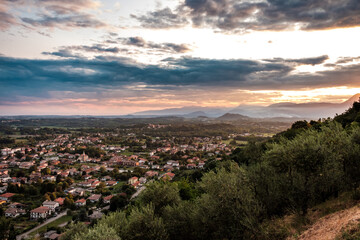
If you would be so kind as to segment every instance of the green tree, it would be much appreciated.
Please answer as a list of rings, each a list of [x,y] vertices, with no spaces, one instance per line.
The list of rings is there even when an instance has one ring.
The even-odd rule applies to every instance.
[[[164,240],[168,239],[168,235],[163,221],[161,218],[156,216],[154,206],[151,204],[138,208],[134,208],[130,213],[128,219],[128,223],[126,227],[126,235],[122,238],[132,240]]]
[[[199,184],[200,190],[204,192],[197,201],[199,207],[198,218],[202,226],[198,231],[202,238],[217,239],[223,239],[225,235],[228,239],[246,239],[256,233],[260,214],[262,210],[255,196],[253,187],[249,180],[246,171],[233,162],[229,162],[215,172],[213,171],[206,173]]]
[[[144,205],[149,204],[147,203],[152,203],[154,210],[156,214],[160,214],[164,208],[168,205],[175,205],[179,203],[181,199],[180,200],[179,190],[176,184],[165,182],[155,182],[153,183],[148,185],[146,188],[139,197],[139,202]]]
[[[81,235],[86,232],[88,230],[85,224],[81,222],[75,224],[73,223],[70,224],[68,229],[65,233],[61,235],[60,240],[73,240],[75,235]]]

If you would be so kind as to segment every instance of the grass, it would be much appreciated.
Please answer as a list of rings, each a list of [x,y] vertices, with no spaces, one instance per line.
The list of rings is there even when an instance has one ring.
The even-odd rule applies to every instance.
[[[28,140],[26,139],[15,139],[15,142],[16,144],[21,143],[28,143]]]
[[[55,227],[56,227],[64,223],[68,222],[72,220],[72,216],[68,216],[66,215],[50,223],[43,226],[30,234],[30,236],[34,236],[39,233],[39,234],[42,233],[46,232],[48,228]]]
[[[271,220],[264,222],[262,227],[267,234],[266,235],[272,237],[269,239],[289,239],[293,240],[298,238],[307,228],[316,222],[316,221],[325,216],[354,206],[359,202],[352,198],[352,192],[345,192],[337,198],[327,200],[327,201],[309,209],[307,215],[303,216],[299,214],[293,213],[280,218],[275,218]],[[353,226],[351,226],[347,229],[343,231],[341,238],[337,238],[337,240],[351,240],[360,239],[355,237],[360,236],[360,224]]]
[[[112,187],[113,189],[111,191],[112,195],[113,194],[121,193],[123,191],[121,190],[122,186],[127,182],[117,182],[119,183]]]
[[[130,156],[134,154],[133,152],[125,151],[120,153],[122,154],[120,155],[129,156]]]
[[[340,235],[336,237],[336,240],[359,240],[360,238],[360,223],[358,219],[358,222],[353,222],[355,223],[350,224],[343,230]]]

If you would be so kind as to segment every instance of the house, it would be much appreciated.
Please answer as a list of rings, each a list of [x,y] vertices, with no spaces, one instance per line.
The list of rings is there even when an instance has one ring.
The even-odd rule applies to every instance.
[[[75,205],[79,207],[87,205],[86,204],[86,200],[84,199],[80,199],[76,201],[75,204]]]
[[[2,186],[4,187],[0,187],[0,194],[5,193],[7,190],[7,186]]]
[[[145,184],[147,180],[145,177],[141,177],[139,180],[140,184]]]
[[[42,205],[45,207],[47,207],[51,209],[51,211],[55,212],[57,207],[58,207],[60,206],[58,202],[54,201],[44,201]]]
[[[150,177],[158,176],[158,172],[154,171],[148,171],[145,173],[145,177],[152,178]]]
[[[69,193],[75,196],[83,196],[85,192],[85,190],[81,188],[70,188],[72,189],[68,189],[63,192],[68,193]]]
[[[58,198],[53,201],[60,203],[59,204],[61,207],[64,203],[65,198]]]
[[[110,204],[110,202],[113,197],[113,195],[110,195],[103,198],[105,204]]]
[[[14,196],[16,194],[12,193],[5,193],[1,195],[0,196],[0,200],[4,200],[5,201],[10,202],[10,198]]]
[[[0,175],[0,182],[6,183],[7,182],[11,181],[11,177],[7,174],[2,174],[4,175]]]
[[[186,168],[187,166],[187,169],[195,169],[196,168],[196,164],[190,163],[191,164],[187,164]]]
[[[117,184],[117,181],[107,181],[106,184],[108,186],[113,186]]]
[[[56,177],[51,175],[45,175],[44,177],[43,175],[43,180],[54,181],[56,181]]]
[[[11,207],[9,208],[5,211],[5,215],[6,217],[10,217],[12,218],[17,217],[23,214],[26,214],[26,211],[20,208],[15,208]]]
[[[128,180],[128,184],[132,184],[131,185],[137,182],[138,181],[138,177],[133,177]]]
[[[161,178],[166,181],[171,180],[174,178],[175,174],[170,172],[166,172],[168,173],[163,174]]]
[[[51,209],[45,206],[40,206],[42,207],[39,207],[35,209],[31,210],[30,214],[30,218],[34,219],[47,218],[50,214],[51,216],[52,211]]]
[[[88,199],[91,203],[94,203],[99,201],[101,197],[101,194],[95,194],[91,195]]]
[[[105,176],[100,179],[100,180],[106,182],[104,181],[108,181],[112,179],[110,176]]]

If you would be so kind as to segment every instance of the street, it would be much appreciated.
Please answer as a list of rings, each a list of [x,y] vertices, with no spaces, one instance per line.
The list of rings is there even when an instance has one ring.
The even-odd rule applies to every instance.
[[[35,231],[43,226],[45,226],[45,225],[54,221],[66,215],[66,211],[63,212],[59,214],[58,215],[58,216],[51,218],[47,220],[43,223],[36,227],[22,234],[17,236],[16,239],[16,240],[27,239],[29,234]]]

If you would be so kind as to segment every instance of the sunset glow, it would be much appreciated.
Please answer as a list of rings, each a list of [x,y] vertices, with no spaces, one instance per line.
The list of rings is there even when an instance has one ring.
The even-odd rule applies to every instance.
[[[358,43],[360,36],[360,24],[357,10],[350,4],[350,0],[325,4],[318,1],[312,5],[308,3],[282,5],[281,1],[214,1],[180,0],[176,1],[162,0],[158,1],[140,0],[108,0],[104,1],[86,0],[79,1],[1,0],[0,5],[0,115],[42,114],[81,115],[123,115],[145,110],[192,106],[233,108],[242,105],[259,105],[264,106],[279,102],[324,102],[339,103],[360,92],[360,50]],[[270,14],[270,9],[282,17],[276,18]],[[339,8],[343,9],[341,13],[331,14]],[[243,9],[242,14],[236,13],[237,9]],[[318,11],[312,9],[316,4]]]

